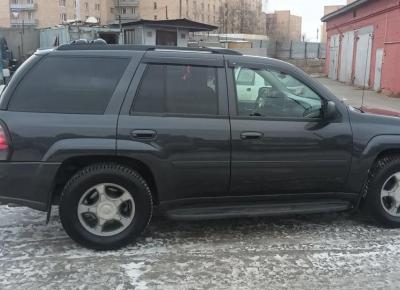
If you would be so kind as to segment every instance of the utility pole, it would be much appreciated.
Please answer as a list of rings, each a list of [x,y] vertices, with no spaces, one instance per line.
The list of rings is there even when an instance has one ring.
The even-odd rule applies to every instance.
[[[120,0],[117,1],[118,9],[118,16],[119,26],[120,32],[120,36],[122,39],[122,43],[124,43],[124,40],[122,31],[122,27],[121,12]]]
[[[24,40],[23,42],[25,25],[24,23],[24,19],[22,19],[22,23],[21,38],[21,61],[23,61],[24,55]]]
[[[179,0],[179,16],[180,14],[179,18],[182,19],[182,13],[183,15],[182,10],[182,0]]]
[[[81,20],[80,9],[80,0],[76,0],[76,6],[75,10],[76,18],[75,20],[79,20],[79,21]]]
[[[166,6],[165,9],[166,16],[166,20],[168,20],[168,6]]]

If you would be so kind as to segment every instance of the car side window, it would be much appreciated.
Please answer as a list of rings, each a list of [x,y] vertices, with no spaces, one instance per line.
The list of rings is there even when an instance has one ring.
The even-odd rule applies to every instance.
[[[34,66],[30,72],[25,76],[16,89],[10,101],[9,106],[9,111],[48,113],[75,114],[103,114],[130,60],[123,58],[106,58],[92,57],[88,58],[76,57],[47,57]]]
[[[147,68],[142,78],[141,84],[135,97],[132,109],[132,113],[159,114],[169,114],[218,115],[218,110],[217,68],[212,67],[208,67],[185,65],[156,65],[150,64]]]
[[[322,117],[322,109],[323,103],[321,98],[310,88],[299,80],[288,74],[274,70],[268,69],[255,69],[245,68],[246,74],[254,73],[254,86],[247,88],[243,88],[242,82],[239,78],[242,67],[238,67],[234,69],[237,102],[238,114],[241,116],[248,116],[282,118],[306,118],[313,119]]]

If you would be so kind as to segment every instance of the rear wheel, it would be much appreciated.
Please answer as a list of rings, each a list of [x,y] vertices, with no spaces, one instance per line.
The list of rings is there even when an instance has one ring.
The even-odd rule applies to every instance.
[[[122,165],[105,163],[92,165],[78,172],[66,185],[60,201],[60,217],[63,227],[73,240],[86,247],[98,250],[111,250],[120,248],[134,241],[143,231],[150,221],[152,213],[152,203],[151,192],[144,179],[135,171]]]
[[[367,195],[364,210],[379,222],[385,226],[390,227],[400,227],[400,155],[389,155],[378,160],[375,164],[370,174],[366,187]]]

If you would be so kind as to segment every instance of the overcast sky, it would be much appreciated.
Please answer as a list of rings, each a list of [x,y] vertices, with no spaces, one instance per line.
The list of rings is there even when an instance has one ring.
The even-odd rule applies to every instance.
[[[323,14],[323,10],[324,6],[329,5],[335,5],[346,4],[346,0],[268,0],[267,11],[282,10],[291,10],[292,14],[302,16],[303,24],[302,28],[303,32],[306,36],[309,41],[317,41],[317,29],[320,29],[321,25],[320,19],[322,18]]]

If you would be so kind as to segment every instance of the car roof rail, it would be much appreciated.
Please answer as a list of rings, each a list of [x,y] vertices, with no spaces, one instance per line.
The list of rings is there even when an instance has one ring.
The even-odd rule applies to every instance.
[[[234,50],[224,48],[214,47],[183,47],[167,46],[163,46],[155,45],[157,46],[145,45],[123,45],[117,44],[95,43],[90,43],[81,39],[70,44],[65,44],[60,46],[55,49],[59,51],[78,50],[123,50],[146,51],[168,51],[191,52],[199,52],[216,54],[235,55],[243,55],[239,52]]]

